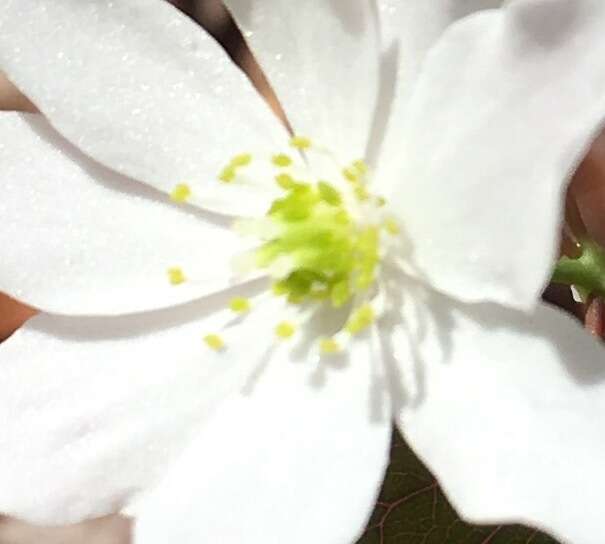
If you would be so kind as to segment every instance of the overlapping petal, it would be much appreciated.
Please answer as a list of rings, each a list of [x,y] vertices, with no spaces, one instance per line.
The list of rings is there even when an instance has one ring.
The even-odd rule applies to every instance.
[[[394,49],[401,80],[400,93],[412,88],[418,71],[429,49],[438,39],[447,27],[457,20],[478,11],[500,7],[505,0],[435,0],[428,2],[421,0],[412,0],[404,2],[397,0],[377,0],[380,18],[381,40],[384,52]]]
[[[404,322],[412,344],[396,343],[400,358],[399,374],[414,380],[415,390],[406,385],[400,397],[399,425],[410,444],[435,474],[460,514],[474,523],[524,523],[544,529],[563,541],[578,544],[598,544],[602,539],[602,512],[600,499],[605,478],[602,460],[605,450],[601,416],[605,411],[605,371],[602,347],[586,334],[572,318],[553,308],[541,306],[528,316],[490,304],[465,306],[439,295],[430,295],[404,305]]]
[[[260,3],[247,0],[227,0],[226,3],[273,87],[295,132],[312,137],[338,154],[342,161],[363,158],[372,123],[378,87],[378,65],[379,47],[376,17],[370,0],[309,0],[293,5],[290,0],[266,0]]]
[[[377,0],[377,4],[380,26],[381,55],[380,62],[380,85],[378,101],[368,152],[368,159],[373,165],[381,151],[388,155],[397,156],[400,148],[397,139],[406,115],[406,105],[414,90],[417,79],[427,53],[447,28],[457,20],[478,11],[502,6],[503,0],[434,0],[429,2],[422,0]],[[385,135],[390,131],[395,132],[395,139]]]
[[[204,423],[219,403],[232,392],[241,390],[266,349],[256,327],[239,326],[236,341],[217,356],[201,341],[205,333],[213,332],[224,317],[213,310],[224,308],[226,296],[219,296],[178,308],[124,317],[102,318],[62,318],[44,315],[34,318],[0,347],[0,511],[35,523],[51,525],[69,523],[117,511],[127,505],[163,475],[168,465],[193,436],[195,428]]]
[[[564,186],[601,125],[605,110],[605,39],[602,30],[605,19],[605,4],[597,0],[551,0],[543,2],[518,0],[497,11],[488,11],[465,19],[447,31],[429,55],[408,108],[405,122],[390,134],[389,149],[398,151],[382,157],[378,179],[390,185],[393,203],[414,245],[414,259],[420,274],[439,289],[467,301],[491,300],[526,310],[534,305],[548,277],[557,247],[557,230]]]
[[[188,183],[193,189],[192,201],[204,207],[228,213],[261,213],[266,211],[267,199],[251,200],[254,191],[241,198],[218,182],[219,174],[235,154],[247,152],[266,157],[286,146],[287,133],[243,73],[234,65],[225,52],[210,36],[168,3],[158,0],[89,1],[61,0],[40,3],[12,0],[4,3],[0,19],[0,68],[40,109],[61,133],[92,157],[115,170],[168,192],[180,183]],[[257,176],[253,185],[260,192],[272,183],[271,176]]]
[[[232,259],[246,249],[240,237],[229,229],[229,222],[210,214],[171,204],[164,195],[94,163],[58,135],[41,116],[33,114],[3,113],[0,117],[0,175],[3,192],[0,200],[2,263],[0,269],[0,290],[37,308],[63,314],[119,314],[169,306],[226,288],[233,280]],[[168,269],[180,267],[189,281],[175,286],[169,282]]]
[[[390,405],[384,395],[384,384],[375,366],[376,361],[369,344],[364,341],[355,346],[348,361],[337,364],[294,361],[278,350],[259,373],[247,393],[233,398],[220,408],[151,496],[138,505],[134,543],[152,544],[173,541],[185,544],[199,543],[200,535],[208,541],[306,544],[310,542],[332,544],[353,542],[363,527],[379,489],[388,457],[391,423]]]

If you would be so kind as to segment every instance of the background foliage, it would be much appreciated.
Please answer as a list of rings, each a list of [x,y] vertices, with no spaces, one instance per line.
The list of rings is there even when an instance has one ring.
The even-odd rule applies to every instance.
[[[391,452],[391,461],[377,505],[371,517],[368,527],[357,544],[558,544],[555,540],[535,530],[519,526],[497,526],[485,527],[470,525],[461,520],[450,505],[434,478],[405,443],[399,432],[395,432]]]

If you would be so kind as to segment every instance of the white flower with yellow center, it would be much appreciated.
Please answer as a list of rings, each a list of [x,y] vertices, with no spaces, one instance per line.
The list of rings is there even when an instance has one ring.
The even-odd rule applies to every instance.
[[[573,544],[602,542],[601,491],[605,485],[605,364],[602,350],[565,316],[538,303],[557,245],[557,221],[564,184],[597,131],[605,110],[605,4],[600,0],[430,0],[304,0],[229,0],[227,4],[279,96],[294,135],[288,133],[221,48],[167,3],[148,0],[5,0],[0,15],[0,68],[30,97],[44,115],[0,115],[1,247],[0,289],[43,311],[0,348],[0,511],[37,523],[62,524],[121,510],[136,516],[134,543],[352,543],[365,524],[384,475],[393,420],[438,478],[461,515],[476,522],[519,521],[536,525]]]

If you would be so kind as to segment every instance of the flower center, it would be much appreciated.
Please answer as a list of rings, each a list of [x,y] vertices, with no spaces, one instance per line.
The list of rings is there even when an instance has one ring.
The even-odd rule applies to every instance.
[[[374,300],[380,291],[377,285],[381,262],[393,238],[399,231],[397,223],[386,215],[385,200],[368,191],[369,169],[363,161],[356,161],[345,167],[339,166],[327,151],[315,148],[306,137],[293,137],[290,144],[306,154],[317,153],[329,163],[327,179],[314,177],[304,161],[299,164],[288,155],[281,153],[271,157],[269,167],[281,194],[271,202],[264,218],[238,221],[235,227],[241,234],[254,237],[258,242],[255,249],[242,259],[246,272],[262,269],[271,277],[273,294],[286,299],[287,303],[313,309],[325,307],[332,310],[344,309],[341,325],[318,339],[317,346],[323,355],[338,353],[349,337],[359,334],[373,323],[378,313]],[[250,153],[235,156],[217,178],[224,183],[237,183],[238,175],[254,161]],[[274,326],[275,337],[285,340],[294,336],[299,324],[296,320],[283,320]],[[229,307],[232,312],[245,313],[251,310],[250,300],[234,299]],[[224,349],[222,337],[210,334],[205,341],[214,350]]]
[[[376,226],[359,224],[348,210],[341,193],[330,183],[323,181],[315,183],[303,183],[295,181],[286,173],[277,177],[285,192],[283,197],[274,201],[267,215],[270,225],[267,238],[256,252],[256,264],[261,268],[268,269],[276,278],[273,291],[279,295],[285,295],[290,303],[329,300],[334,307],[340,307],[349,302],[353,294],[366,290],[374,284],[379,257],[379,230]]]

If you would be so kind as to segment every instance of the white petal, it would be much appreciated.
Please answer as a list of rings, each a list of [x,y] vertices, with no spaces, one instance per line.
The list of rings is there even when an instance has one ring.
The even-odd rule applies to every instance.
[[[602,420],[605,413],[605,370],[603,349],[568,316],[553,308],[540,305],[531,316],[490,304],[467,306],[457,305],[450,299],[436,295],[425,298],[421,309],[407,303],[403,325],[411,335],[412,358],[402,362],[415,377],[417,393],[410,397],[406,386],[401,395],[400,427],[411,445],[437,477],[456,508],[463,517],[474,523],[523,523],[544,529],[563,541],[578,544],[600,544],[602,540],[602,492],[605,481],[604,465],[605,443]],[[406,346],[400,342],[397,347],[404,353]]]
[[[72,314],[116,314],[169,306],[228,287],[232,278],[231,259],[246,248],[242,239],[228,228],[229,224],[209,214],[171,204],[166,196],[94,163],[57,135],[40,115],[4,113],[0,115],[0,177],[2,181],[0,248],[0,290],[42,310]],[[179,266],[189,280],[175,287],[169,282],[168,269]]]
[[[220,401],[234,390],[242,388],[265,347],[256,327],[244,322],[237,330],[237,341],[216,355],[201,341],[205,334],[214,332],[224,316],[212,312],[226,303],[224,295],[174,309],[118,318],[64,318],[42,315],[33,319],[0,347],[0,511],[39,524],[62,524],[117,511],[161,477],[166,467],[188,442],[195,428],[203,423]]]
[[[435,287],[466,301],[490,300],[525,309],[533,307],[548,277],[557,246],[558,221],[565,184],[601,124],[605,109],[605,33],[605,4],[599,0],[551,0],[546,2],[516,1],[501,10],[477,14],[450,28],[429,55],[409,106],[405,123],[391,134],[390,149],[399,147],[397,154],[382,157],[379,183],[391,186],[394,207],[413,242],[415,263],[420,271]]]
[[[411,87],[426,53],[448,26],[457,20],[477,11],[493,8],[500,7],[504,0],[433,0],[429,3],[425,0],[410,0],[403,2],[399,0],[377,0],[379,8],[382,46],[385,51],[395,55],[402,78],[401,82],[406,88]]]
[[[412,93],[427,52],[435,43],[447,27],[457,20],[478,11],[502,6],[503,0],[406,0],[377,0],[379,17],[382,55],[381,62],[380,92],[374,131],[369,153],[369,161],[373,163],[385,144],[389,147],[382,152],[391,155],[397,156],[400,147],[398,139],[402,125],[405,121],[406,105]]]
[[[62,0],[41,3],[11,0],[4,2],[0,19],[0,67],[42,111],[56,128],[88,154],[109,167],[168,192],[178,183],[186,182],[192,186],[198,203],[212,209],[233,213],[250,212],[250,199],[216,195],[219,173],[232,156],[244,152],[259,154],[276,152],[286,140],[286,132],[241,71],[237,69],[221,47],[204,31],[166,2],[145,0],[98,1]]]
[[[260,372],[247,394],[238,395],[220,409],[150,497],[140,504],[134,538],[135,544],[218,542],[317,544],[351,544],[362,530],[379,490],[388,456],[391,418],[383,384],[372,368],[374,363],[369,343],[363,342],[352,351],[350,360],[322,368],[323,380],[318,383],[315,363],[292,360],[277,352]]]
[[[374,112],[378,82],[378,38],[372,2],[365,0],[309,0],[297,3],[294,10],[291,0],[265,0],[259,3],[246,0],[226,0],[227,5],[282,103],[289,121],[295,132],[307,136],[327,147],[344,160],[364,158]]]

